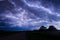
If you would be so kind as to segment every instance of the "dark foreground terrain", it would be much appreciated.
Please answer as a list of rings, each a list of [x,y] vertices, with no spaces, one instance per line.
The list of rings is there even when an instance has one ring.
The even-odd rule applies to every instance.
[[[3,31],[5,32],[1,31],[0,34],[0,40],[56,40],[60,39],[60,31],[33,31],[21,32],[9,32]]]
[[[50,26],[47,30],[43,25],[39,30],[29,31],[17,31],[19,32],[15,31],[14,32],[8,31],[6,31],[0,30],[0,40],[60,40],[60,30],[58,30],[52,26]]]

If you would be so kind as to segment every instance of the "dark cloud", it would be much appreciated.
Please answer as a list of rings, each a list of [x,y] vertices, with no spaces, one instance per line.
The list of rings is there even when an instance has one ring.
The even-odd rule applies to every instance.
[[[22,11],[20,12],[20,10],[18,10],[19,8],[22,8],[22,10],[25,10],[29,18],[31,18],[31,19],[36,19],[37,17],[42,19],[39,19],[39,21],[41,21],[41,20],[48,20],[49,22],[52,22],[53,19],[54,21],[59,21],[60,19],[59,19],[60,17],[57,17],[56,15],[52,15],[47,13],[49,13],[50,10],[52,12],[52,14],[55,13],[55,11],[57,10],[57,8],[59,8],[60,5],[60,0],[26,0],[26,2],[28,3],[26,4],[23,0],[10,0],[8,1],[8,0],[0,1],[0,14],[4,13],[3,14],[5,14],[8,15],[9,14],[9,12],[5,13],[6,10],[9,10],[13,16],[11,18],[7,18],[5,17],[5,15],[2,16],[0,15],[0,20],[1,22],[0,22],[0,26],[1,28],[0,29],[7,30],[9,29],[9,30],[15,30],[16,31],[16,30],[31,30],[32,28],[34,28],[40,25],[41,26],[42,24],[48,24],[44,22],[41,23],[41,25],[40,25],[40,22],[39,25],[37,24],[33,26],[32,25],[28,25],[29,27],[26,26],[26,27],[23,26],[22,28],[21,26],[15,26],[15,27],[13,26],[12,25],[14,24],[15,25],[15,23],[16,21],[14,21],[15,19],[12,18],[14,16],[15,18],[16,14],[19,14],[19,12],[20,12],[20,15]],[[40,6],[42,5],[42,7],[39,9],[39,7],[38,8],[37,7],[35,7],[36,5],[34,5],[34,7],[29,6],[27,4],[31,4],[32,5],[36,1],[40,3],[41,2],[43,4],[39,5]],[[10,24],[6,22],[10,22],[12,19],[14,22],[13,24]],[[51,10],[50,9],[53,9],[49,7],[53,6],[55,9],[54,9],[54,12]],[[6,19],[2,20],[2,18],[6,18]],[[32,4],[28,2],[33,2]],[[15,8],[17,9],[15,10]],[[32,14],[34,14],[34,16]],[[20,20],[21,18],[19,19]],[[21,22],[21,21],[18,21]],[[14,2],[14,4],[13,3]],[[37,3],[36,3],[38,5]],[[35,7],[35,8],[34,7]],[[48,9],[49,9],[49,10]],[[24,12],[24,11],[23,12]],[[10,16],[10,15],[9,15]],[[18,16],[18,15],[17,15]],[[25,16],[24,16],[25,17]],[[58,20],[57,19],[58,19]],[[36,21],[37,22],[37,21]],[[16,23],[17,24],[17,23]],[[32,24],[33,24],[33,23]],[[3,27],[2,27],[3,26]],[[13,28],[12,28],[13,27]]]
[[[3,0],[5,1],[0,1],[0,12],[4,12],[6,10],[10,10],[15,7],[7,0]]]

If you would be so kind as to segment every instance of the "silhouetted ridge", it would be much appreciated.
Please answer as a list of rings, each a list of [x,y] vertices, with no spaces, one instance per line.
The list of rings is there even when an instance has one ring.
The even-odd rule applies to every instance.
[[[53,31],[58,30],[53,26],[49,26],[48,30]]]

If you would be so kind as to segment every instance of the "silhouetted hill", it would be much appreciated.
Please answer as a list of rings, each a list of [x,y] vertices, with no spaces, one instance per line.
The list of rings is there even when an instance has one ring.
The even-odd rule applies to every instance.
[[[53,26],[49,26],[48,30],[52,31],[56,31],[57,29]]]
[[[39,31],[43,31],[47,30],[47,28],[43,26],[41,26],[39,30]]]

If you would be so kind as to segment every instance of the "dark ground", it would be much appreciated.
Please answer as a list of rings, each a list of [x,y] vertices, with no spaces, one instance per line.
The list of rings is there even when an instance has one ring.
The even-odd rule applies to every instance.
[[[6,32],[0,32],[0,40],[27,40],[26,37],[26,33],[24,32],[8,32],[4,31]]]
[[[57,30],[54,26],[50,26],[47,30],[43,25],[39,30],[29,31],[21,31],[15,32],[17,31],[13,32],[15,31],[11,32],[12,31],[6,31],[0,30],[0,40],[56,40],[60,39],[60,30]]]
[[[60,39],[60,31],[33,31],[21,32],[11,32],[1,31],[0,34],[0,40],[56,40]]]

